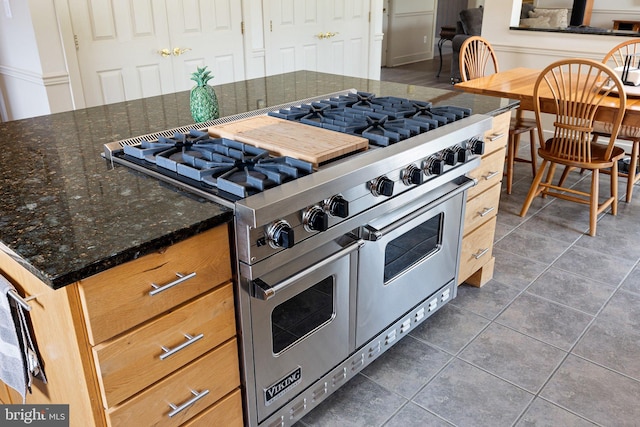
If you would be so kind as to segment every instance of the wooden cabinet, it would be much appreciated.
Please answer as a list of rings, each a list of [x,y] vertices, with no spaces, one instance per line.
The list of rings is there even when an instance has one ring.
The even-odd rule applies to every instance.
[[[500,196],[504,165],[505,153],[508,136],[511,112],[506,112],[498,116],[494,117],[492,129],[485,134],[485,151],[480,166],[467,175],[478,180],[478,184],[468,191],[464,227],[458,283],[464,282],[476,286],[482,286],[492,278],[495,259],[492,252],[496,221]]]
[[[30,315],[49,381],[46,385],[36,382],[33,395],[27,395],[27,403],[65,403],[70,405],[70,426],[181,425],[198,425],[198,420],[225,419],[225,425],[243,425],[233,289],[228,226],[224,225],[57,290],[53,290],[4,254],[0,252],[0,272],[11,280],[21,293],[34,296]],[[0,384],[0,400],[5,403],[21,403],[17,394]]]

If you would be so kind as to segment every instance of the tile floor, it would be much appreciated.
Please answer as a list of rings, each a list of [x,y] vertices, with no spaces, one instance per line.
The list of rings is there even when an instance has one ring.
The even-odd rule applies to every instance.
[[[603,214],[598,222],[597,237],[588,237],[588,213],[585,206],[550,198],[536,199],[525,219],[518,214],[531,180],[530,165],[517,164],[512,196],[502,192],[495,239],[496,268],[493,280],[481,288],[459,286],[458,296],[300,421],[298,426],[460,426],[640,426],[640,243],[640,186],[636,187],[632,203],[620,202],[618,215]],[[589,177],[571,173],[575,187],[589,186]],[[608,188],[608,177],[603,177],[604,189]],[[528,147],[521,147],[525,156]]]

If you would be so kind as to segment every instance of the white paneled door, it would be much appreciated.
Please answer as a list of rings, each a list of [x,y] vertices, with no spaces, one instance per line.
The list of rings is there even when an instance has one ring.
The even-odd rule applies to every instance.
[[[367,77],[369,60],[369,30],[370,0],[265,0],[265,16],[266,66],[268,75],[299,70],[307,70],[359,77]]]
[[[87,107],[187,90],[194,85],[189,76],[197,67],[206,65],[215,77],[211,84],[215,85],[244,79],[244,70],[241,2],[237,0],[69,0],[85,100]]]

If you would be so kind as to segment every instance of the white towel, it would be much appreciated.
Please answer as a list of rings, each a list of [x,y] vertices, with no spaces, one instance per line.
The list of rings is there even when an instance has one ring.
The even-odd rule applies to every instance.
[[[46,383],[46,377],[35,344],[32,340],[27,319],[24,308],[18,304],[8,293],[15,290],[12,284],[0,274],[0,380],[20,393],[25,404],[27,390],[31,391],[32,378],[37,378]]]
[[[22,338],[13,315],[12,305],[16,304],[8,294],[9,290],[15,290],[12,284],[0,274],[0,380],[21,394],[24,402],[27,388],[27,373],[23,350],[19,340],[23,339]]]

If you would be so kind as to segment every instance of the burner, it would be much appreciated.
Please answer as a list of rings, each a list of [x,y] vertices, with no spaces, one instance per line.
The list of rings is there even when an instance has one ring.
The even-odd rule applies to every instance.
[[[313,172],[312,164],[307,162],[288,157],[271,157],[268,151],[246,144],[223,138],[212,138],[205,132],[192,130],[187,134],[177,134],[170,138],[161,137],[156,141],[143,141],[139,146],[124,146],[124,154],[156,165],[158,171],[162,173],[166,171],[194,180],[241,198],[245,197]],[[318,111],[322,110],[323,106],[316,106]],[[305,109],[305,113],[309,114],[310,109]]]
[[[331,98],[317,102],[268,113],[273,116],[325,128],[331,130],[363,136],[369,140],[370,144],[380,146],[386,146],[439,127],[471,115],[471,109],[451,106],[445,106],[433,107],[432,102],[406,99],[392,96],[384,97],[375,97],[373,93],[357,92]]]

